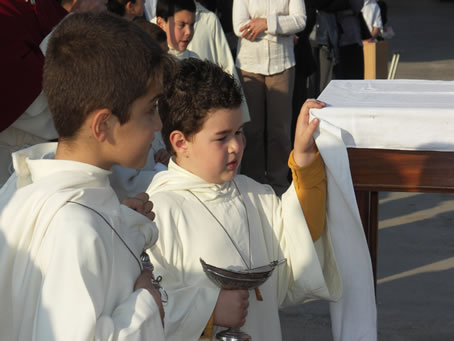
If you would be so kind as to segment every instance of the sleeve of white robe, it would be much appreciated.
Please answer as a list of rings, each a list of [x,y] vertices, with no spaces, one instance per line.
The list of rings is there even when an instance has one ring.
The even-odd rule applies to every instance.
[[[105,245],[92,226],[95,221],[77,218],[69,219],[67,214],[59,214],[60,210],[56,215],[49,230],[53,235],[46,237],[47,242],[41,248],[53,250],[48,258],[48,264],[43,264],[46,269],[37,310],[34,328],[34,340],[126,340],[130,341],[139,340],[164,341],[163,330],[157,305],[149,292],[143,289],[133,292],[133,288],[128,289],[131,293],[126,298],[112,297],[106,297],[106,292],[115,284],[115,280],[111,278],[111,267],[117,265],[112,262],[106,249],[112,246]],[[106,305],[112,305],[116,306],[110,314],[105,313]],[[117,237],[112,233],[112,242]],[[105,224],[96,220],[99,225]],[[136,281],[132,278],[131,283]],[[110,229],[106,224],[105,228]]]
[[[267,216],[273,227],[272,235],[268,235],[265,230],[265,239],[271,260],[286,258],[288,263],[276,268],[279,278],[278,292],[279,302],[282,307],[290,304],[301,303],[306,297],[315,297],[332,300],[338,299],[342,290],[342,285],[329,235],[329,231],[325,230],[319,240],[315,243],[313,242],[293,185],[283,194],[281,201],[276,195],[261,195],[261,216]]]
[[[241,106],[242,111],[243,115],[243,123],[250,121],[250,115],[245,96],[244,97],[243,89],[241,85],[240,79],[236,70],[235,63],[233,58],[226,38],[220,22],[216,15],[214,17],[214,33],[213,31],[214,39],[214,44],[216,44],[215,51],[216,55],[215,57],[216,61],[215,62],[217,65],[221,66],[224,71],[232,75],[235,79],[240,87],[243,96],[243,100]]]
[[[157,215],[157,223],[160,227],[158,243],[149,251],[151,263],[155,266],[156,274],[163,276],[162,284],[169,296],[169,301],[164,305],[165,313],[165,331],[166,341],[198,340],[203,332],[216,304],[220,290],[211,286],[207,287],[205,276],[191,276],[191,270],[184,266],[185,255],[178,229],[189,223],[180,213],[184,209],[179,201],[174,203],[175,209],[167,206],[159,208],[160,200],[161,193],[153,195],[152,199],[155,204]],[[199,282],[193,282],[193,278],[200,278]]]
[[[341,296],[342,290],[342,284],[331,240],[329,228],[326,228],[319,239],[313,243],[303,212],[299,203],[293,183],[282,197],[282,206],[283,234],[286,246],[285,251],[290,260],[292,275],[292,282],[286,295],[280,297],[284,298],[281,305],[286,305],[299,302],[305,298],[310,297],[316,297],[331,300],[336,300]],[[314,257],[318,258],[316,262],[311,263],[307,262]],[[307,274],[311,274],[309,279]],[[319,283],[323,283],[322,287]]]

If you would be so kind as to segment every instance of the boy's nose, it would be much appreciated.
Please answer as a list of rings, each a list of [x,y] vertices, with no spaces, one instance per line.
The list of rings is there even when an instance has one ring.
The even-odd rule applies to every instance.
[[[237,153],[243,148],[244,144],[244,139],[242,135],[237,135],[239,136],[234,136],[236,137],[232,139],[230,144],[229,146],[230,152],[234,152]]]
[[[192,36],[194,31],[193,27],[192,27],[188,25],[185,30],[185,33],[186,37],[190,37]]]

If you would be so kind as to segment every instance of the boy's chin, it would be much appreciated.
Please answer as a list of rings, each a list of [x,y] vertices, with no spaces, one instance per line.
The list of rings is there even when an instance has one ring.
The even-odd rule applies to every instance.
[[[139,162],[135,162],[127,165],[121,164],[121,166],[128,168],[141,170],[141,169],[145,168],[146,164],[146,159],[143,161]]]
[[[177,47],[176,49],[180,52],[183,52],[187,50],[188,44],[184,44],[180,43]]]

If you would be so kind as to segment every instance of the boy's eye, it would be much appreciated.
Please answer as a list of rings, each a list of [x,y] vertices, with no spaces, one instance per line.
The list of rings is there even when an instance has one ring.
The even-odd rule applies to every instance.
[[[156,102],[152,104],[151,108],[150,108],[149,112],[151,115],[155,115],[154,114],[159,112],[159,102],[157,99]]]
[[[242,129],[237,131],[236,130],[235,135],[242,135],[243,134],[243,130]]]

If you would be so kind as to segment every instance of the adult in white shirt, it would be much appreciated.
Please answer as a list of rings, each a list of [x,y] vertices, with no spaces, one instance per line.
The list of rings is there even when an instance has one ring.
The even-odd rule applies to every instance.
[[[292,110],[292,96],[295,73],[294,68],[295,64],[293,35],[305,28],[306,18],[304,0],[275,1],[271,0],[235,0],[233,6],[233,25],[235,33],[239,38],[238,43],[236,65],[239,70],[240,76],[251,116],[251,122],[245,125],[244,131],[247,141],[242,167],[242,172],[260,182],[270,184],[279,196],[289,187],[286,158],[291,148],[290,130]]]
[[[376,39],[380,32],[383,28],[383,24],[382,22],[380,8],[376,0],[365,0],[363,8],[361,10],[365,21],[371,33],[371,38]]]

